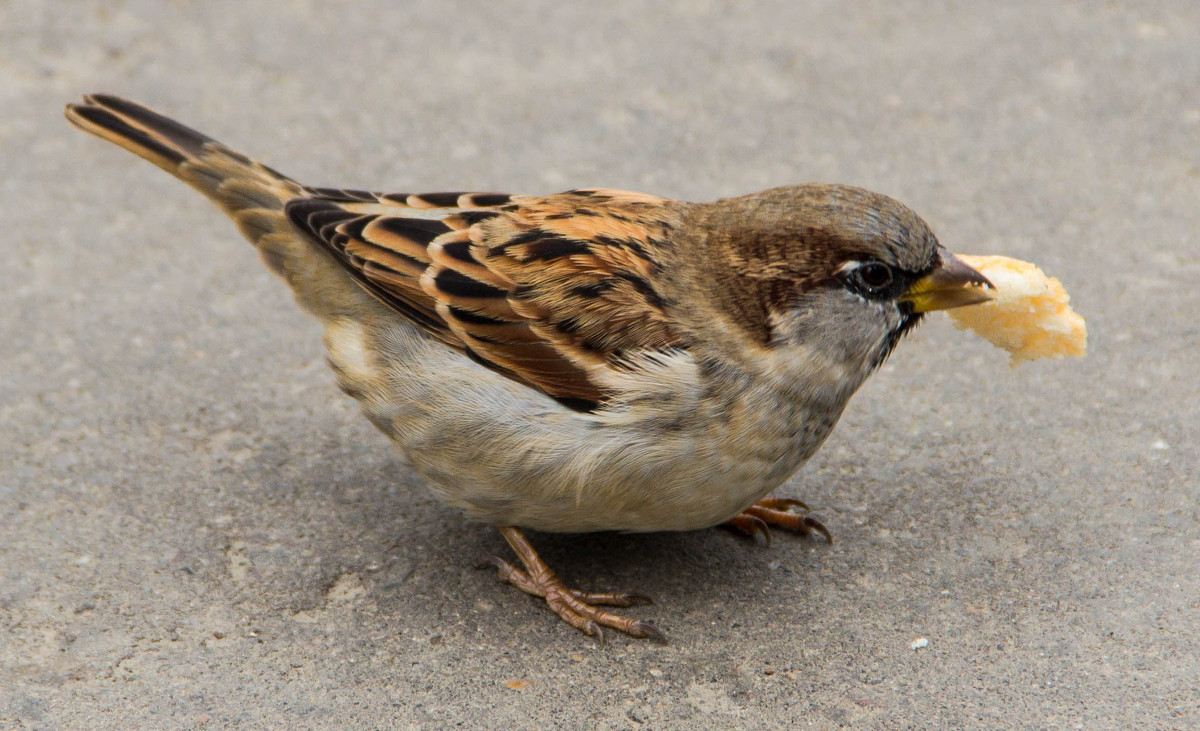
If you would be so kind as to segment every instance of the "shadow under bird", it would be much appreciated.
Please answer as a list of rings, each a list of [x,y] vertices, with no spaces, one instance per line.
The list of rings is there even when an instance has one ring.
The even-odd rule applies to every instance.
[[[555,532],[693,530],[726,523],[754,536],[773,525],[802,534],[829,534],[800,501],[767,497],[819,449],[855,391],[926,312],[984,302],[991,283],[944,248],[916,213],[889,197],[846,185],[801,184],[707,203],[691,203],[620,190],[580,189],[544,196],[473,192],[394,194],[306,186],[152,110],[114,96],[95,94],[65,109],[71,123],[151,161],[213,200],[257,249],[266,265],[288,283],[300,305],[324,324],[323,340],[338,383],[441,498],[473,519],[497,526],[520,560],[518,565],[493,557],[503,580],[544,600],[562,619],[591,636],[606,628],[664,641],[657,626],[600,608],[629,606],[645,597],[627,593],[589,593],[566,587],[539,557],[521,529]]]

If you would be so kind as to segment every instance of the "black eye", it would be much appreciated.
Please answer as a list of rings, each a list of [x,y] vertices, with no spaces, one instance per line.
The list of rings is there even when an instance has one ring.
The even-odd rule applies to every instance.
[[[855,275],[859,281],[868,288],[874,290],[880,290],[886,288],[893,280],[893,274],[891,268],[879,262],[867,262],[855,269]]]

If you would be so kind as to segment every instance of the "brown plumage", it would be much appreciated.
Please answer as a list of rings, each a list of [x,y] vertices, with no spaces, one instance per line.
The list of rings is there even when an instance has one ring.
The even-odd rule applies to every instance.
[[[699,204],[622,191],[586,188],[547,196],[471,193],[388,194],[305,186],[151,110],[113,96],[91,95],[66,110],[70,122],[149,160],[215,200],[325,328],[325,343],[339,383],[441,497],[476,519],[498,525],[525,568],[497,559],[503,579],[545,600],[564,620],[592,635],[605,625],[641,637],[663,638],[657,627],[600,610],[594,605],[628,606],[637,596],[568,590],[540,560],[518,528],[555,531],[696,529],[728,521],[745,532],[764,531],[769,523],[800,533],[826,532],[800,502],[764,497],[803,464],[831,431],[848,399],[925,311],[984,301],[986,280],[943,249],[919,216],[891,198],[849,186],[808,184]]]
[[[324,190],[288,202],[284,208],[295,225],[326,246],[342,266],[376,296],[412,318],[430,334],[475,356],[480,362],[553,397],[592,409],[607,396],[596,371],[621,367],[622,354],[644,350],[663,350],[679,346],[662,299],[649,282],[661,265],[658,258],[678,220],[678,205],[668,200],[619,191],[581,190],[545,197],[478,194],[369,195],[374,205],[363,206],[363,196]]]

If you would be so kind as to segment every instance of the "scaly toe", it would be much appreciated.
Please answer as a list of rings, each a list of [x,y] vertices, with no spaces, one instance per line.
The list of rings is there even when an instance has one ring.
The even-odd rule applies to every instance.
[[[570,590],[571,594],[577,599],[585,604],[624,607],[629,607],[638,604],[653,604],[652,599],[645,595],[631,592],[615,593],[600,593],[586,592],[579,590]]]
[[[629,606],[639,601],[650,603],[649,597],[631,592],[621,593],[586,592],[566,587],[541,559],[520,530],[513,526],[501,526],[500,531],[520,558],[525,567],[524,571],[497,557],[489,557],[486,561],[498,567],[500,578],[527,593],[542,597],[549,608],[563,620],[585,634],[596,637],[601,644],[605,641],[603,626],[640,638],[648,638],[660,642],[666,642],[665,635],[653,624],[620,616],[600,609],[592,605]]]
[[[794,512],[811,512],[810,507],[805,502],[791,498],[783,498],[773,497],[771,498],[766,498],[756,503],[757,506],[771,509],[788,511],[792,508],[797,508],[800,510]]]
[[[755,542],[760,534],[763,538],[765,547],[771,547],[771,535],[767,522],[756,514],[747,511],[740,513],[723,524]]]

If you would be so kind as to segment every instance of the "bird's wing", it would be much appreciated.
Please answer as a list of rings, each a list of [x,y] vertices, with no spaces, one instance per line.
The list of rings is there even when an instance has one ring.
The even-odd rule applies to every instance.
[[[540,198],[492,193],[377,194],[362,191],[313,188],[285,205],[293,224],[324,246],[364,288],[447,345],[464,350],[480,363],[576,408],[590,410],[607,399],[605,370],[617,370],[639,355],[683,346],[668,316],[669,304],[655,286],[678,214],[674,202],[642,194],[598,189],[578,190]]]

